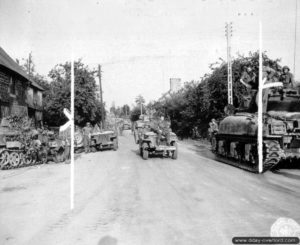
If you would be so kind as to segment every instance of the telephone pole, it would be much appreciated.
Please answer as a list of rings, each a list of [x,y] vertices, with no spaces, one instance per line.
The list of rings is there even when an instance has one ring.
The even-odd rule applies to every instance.
[[[296,0],[295,13],[295,29],[294,33],[295,31],[294,36],[294,62],[293,67],[294,77],[296,74],[296,55],[297,39],[297,17],[298,19],[297,12],[297,8],[298,8],[297,4],[298,0]]]
[[[101,65],[98,65],[98,73],[99,81],[100,95],[101,111],[101,128],[103,129],[105,127],[104,122],[105,121],[104,118],[104,113],[103,98],[102,83],[102,78],[101,73],[102,73],[101,69]]]
[[[232,81],[232,72],[231,55],[231,46],[232,28],[232,22],[226,22],[225,29],[225,34],[227,41],[227,54],[228,72],[228,104],[233,104],[233,98]]]

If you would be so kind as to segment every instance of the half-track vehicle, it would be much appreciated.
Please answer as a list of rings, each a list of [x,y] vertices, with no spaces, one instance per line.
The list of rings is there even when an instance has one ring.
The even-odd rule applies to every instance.
[[[300,98],[299,93],[296,89],[280,90],[270,90],[264,91],[265,95],[263,101],[263,172],[273,168],[280,162],[285,159],[290,159],[299,161],[300,157]],[[258,172],[258,118],[257,113],[250,113],[246,109],[235,112],[233,115],[226,116],[220,123],[218,132],[212,137],[212,151],[228,163],[253,172]]]
[[[165,136],[161,134],[160,142],[158,142],[159,139],[158,134],[150,130],[143,130],[140,135],[139,140],[139,145],[140,155],[141,155],[143,159],[147,160],[148,159],[150,155],[159,155],[167,157],[171,157],[173,159],[177,159],[178,155],[178,147],[177,142],[178,140],[176,134],[172,132],[170,132],[170,143],[168,144]]]
[[[33,137],[32,131],[25,132],[21,132],[10,128],[6,126],[0,126],[0,169],[9,169],[27,166],[38,164],[45,163],[45,151],[39,139]]]

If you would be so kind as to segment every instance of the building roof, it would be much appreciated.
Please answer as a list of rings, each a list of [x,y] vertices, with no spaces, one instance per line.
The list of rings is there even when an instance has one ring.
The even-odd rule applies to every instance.
[[[43,91],[44,89],[34,81],[30,79],[26,72],[4,51],[5,50],[0,47],[0,65],[1,65],[12,71],[16,73],[24,78],[29,81],[32,86],[37,88],[38,89]]]

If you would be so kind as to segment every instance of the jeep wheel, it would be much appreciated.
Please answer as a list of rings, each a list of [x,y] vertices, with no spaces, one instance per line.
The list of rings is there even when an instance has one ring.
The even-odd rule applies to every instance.
[[[113,140],[113,150],[116,151],[117,151],[118,147],[118,142],[116,138],[114,139]]]
[[[176,149],[172,152],[172,159],[176,160],[178,157],[178,146],[176,141],[174,144],[173,142],[173,147],[174,145]]]
[[[149,158],[149,151],[145,149],[143,149],[142,152],[143,152],[142,155],[143,159],[146,160]]]
[[[147,150],[148,146],[148,144],[146,143],[144,143],[141,148],[142,150],[142,156],[144,160],[147,160],[149,157],[149,151]]]

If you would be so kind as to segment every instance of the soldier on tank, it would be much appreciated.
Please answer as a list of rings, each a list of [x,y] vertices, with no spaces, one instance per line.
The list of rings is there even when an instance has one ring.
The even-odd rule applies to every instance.
[[[209,124],[208,135],[209,133],[209,141],[211,142],[213,135],[217,133],[219,129],[217,121],[213,118]]]
[[[284,89],[289,88],[294,88],[294,83],[295,83],[293,74],[291,73],[289,68],[288,66],[284,66],[282,69],[282,73],[279,80],[283,83],[283,87]]]
[[[240,82],[245,85],[248,89],[255,90],[259,89],[258,88],[257,76],[255,72],[253,70],[251,66],[244,66],[243,69],[242,75],[240,79]]]
[[[88,122],[87,122],[85,127],[83,129],[84,143],[85,153],[86,153],[90,152],[90,148],[91,134],[93,129],[90,123]]]
[[[244,66],[244,70],[240,79],[240,81],[247,89],[248,94],[244,96],[243,106],[241,107],[249,109],[251,111],[256,111],[257,109],[257,107],[255,103],[255,99],[257,94],[258,88],[258,80],[257,76],[252,67],[248,66]]]

